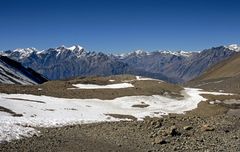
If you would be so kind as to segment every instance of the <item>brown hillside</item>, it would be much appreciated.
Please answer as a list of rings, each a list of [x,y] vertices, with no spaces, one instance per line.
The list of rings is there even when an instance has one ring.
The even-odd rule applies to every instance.
[[[183,89],[182,87],[172,84],[167,83],[163,81],[153,80],[141,81],[137,80],[135,76],[129,75],[115,75],[117,76],[101,77],[83,77],[67,80],[49,81],[43,84],[39,85],[28,86],[18,85],[8,85],[0,84],[0,93],[13,93],[26,94],[43,95],[64,98],[71,98],[88,99],[92,98],[105,99],[103,100],[109,99],[113,99],[118,97],[129,96],[133,96],[144,95],[148,96],[155,95],[162,95],[172,97],[177,97],[182,98],[181,92]],[[118,83],[122,83],[125,82],[131,83],[134,87],[129,88],[111,89],[68,89],[71,88],[75,88],[72,84],[90,84],[105,85]],[[113,82],[108,80],[116,80]]]
[[[213,91],[220,91],[229,92],[240,93],[240,54],[238,54],[228,59],[221,62],[210,68],[200,76],[197,78],[193,80],[192,80],[186,84],[188,86],[200,88]]]
[[[195,80],[204,80],[217,79],[222,78],[233,77],[240,74],[240,54],[238,54],[234,56],[217,64],[209,69],[205,72],[199,77]]]

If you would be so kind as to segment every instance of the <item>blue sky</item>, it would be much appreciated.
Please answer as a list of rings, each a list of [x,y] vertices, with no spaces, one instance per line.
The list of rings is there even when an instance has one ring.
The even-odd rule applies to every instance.
[[[0,0],[0,50],[4,50],[17,48],[34,47],[41,49],[63,45],[70,46],[76,44],[80,45],[91,51],[99,51],[115,53],[141,49],[150,51],[159,50],[187,50],[196,51],[215,46],[236,43],[240,44],[240,1],[236,0],[227,0],[223,1],[219,0],[67,0],[63,1],[59,0]]]

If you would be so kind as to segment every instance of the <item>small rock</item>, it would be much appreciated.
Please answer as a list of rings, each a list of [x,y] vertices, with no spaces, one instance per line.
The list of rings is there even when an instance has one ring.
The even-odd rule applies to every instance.
[[[154,144],[167,144],[169,142],[165,141],[167,140],[161,137],[156,137],[154,140]]]
[[[213,131],[216,130],[212,127],[208,125],[203,125],[202,128],[203,131]]]
[[[190,130],[194,128],[191,126],[184,126],[183,129],[186,130]]]
[[[232,139],[238,139],[238,136],[233,136]]]
[[[222,102],[219,100],[215,100],[216,105],[217,104],[220,104]]]
[[[171,136],[176,136],[181,135],[181,133],[177,131],[177,130],[176,126],[171,126],[169,132],[169,134],[173,135]]]
[[[158,123],[154,126],[155,130],[156,128],[160,128],[162,126],[161,122],[156,122]]]
[[[139,129],[143,126],[140,124],[138,124],[137,127]]]
[[[149,137],[152,138],[156,137],[158,135],[156,133],[152,132]]]
[[[176,115],[171,115],[171,113],[168,117],[171,119],[175,119],[176,117]]]
[[[160,130],[156,133],[159,135],[164,136],[168,136],[168,133],[164,130]]]
[[[223,131],[226,133],[228,133],[231,132],[227,129]]]

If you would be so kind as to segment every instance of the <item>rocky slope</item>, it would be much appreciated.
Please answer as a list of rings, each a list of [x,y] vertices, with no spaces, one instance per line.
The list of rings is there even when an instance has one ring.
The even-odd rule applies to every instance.
[[[228,59],[221,62],[217,64],[210,68],[199,77],[187,83],[187,85],[191,86],[198,87],[208,90],[215,90],[219,91],[219,90],[223,91],[228,92],[240,93],[240,68],[239,70],[240,62],[240,54],[233,56]]]
[[[4,56],[0,56],[0,83],[7,84],[22,84],[26,85],[33,84],[39,84],[47,81],[48,80],[30,68],[26,68],[24,67],[19,63],[9,58]]]
[[[225,46],[215,47],[198,52],[187,52],[181,51],[177,52],[165,51],[158,51],[152,52],[136,51],[131,53],[120,55],[108,55],[103,53],[89,52],[78,46],[74,46],[69,48],[65,47],[52,48],[41,51],[37,51],[35,48],[19,49],[12,51],[6,51],[2,53],[7,56],[22,63],[25,66],[30,67],[52,80],[57,79],[64,79],[77,76],[102,75],[129,74],[139,75],[156,78],[175,83],[184,82],[192,79],[200,75],[208,68],[217,63],[238,53],[240,47],[236,45],[231,45],[229,46]]]

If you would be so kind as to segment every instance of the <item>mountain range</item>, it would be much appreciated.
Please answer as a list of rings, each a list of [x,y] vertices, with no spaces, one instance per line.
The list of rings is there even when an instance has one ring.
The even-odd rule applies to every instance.
[[[202,74],[208,68],[220,62],[231,57],[239,52],[240,48],[238,45],[234,44],[234,45],[214,47],[197,52],[189,52],[179,51],[175,52],[169,51],[161,51],[147,52],[140,50],[129,53],[119,55],[107,54],[100,52],[93,52],[87,51],[82,47],[78,45],[67,47],[63,46],[55,48],[51,48],[40,51],[34,48],[30,48],[10,50],[2,52],[1,54],[19,62],[23,64],[23,66],[32,68],[46,77],[51,80],[64,79],[80,76],[88,76],[95,75],[104,76],[120,74],[129,74],[140,75],[160,79],[174,83],[182,83],[193,79]]]

